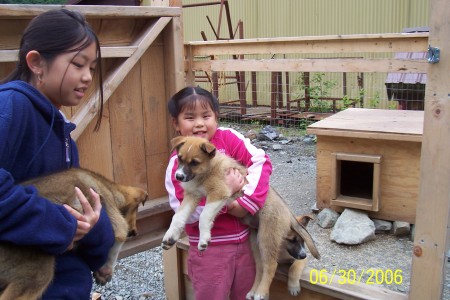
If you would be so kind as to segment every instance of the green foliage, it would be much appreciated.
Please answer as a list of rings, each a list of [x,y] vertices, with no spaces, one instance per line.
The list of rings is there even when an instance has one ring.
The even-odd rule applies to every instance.
[[[380,99],[381,97],[379,92],[376,92],[373,99],[369,99],[368,106],[368,108],[377,108],[379,107]]]
[[[329,80],[325,80],[325,73],[317,72],[319,73],[313,73],[312,77],[310,78],[310,82],[309,86],[305,86],[303,79],[305,73],[301,73],[301,76],[296,79],[296,84],[300,90],[296,96],[299,97],[304,97],[304,91],[306,90],[310,97],[311,101],[311,105],[309,111],[314,112],[328,112],[332,111],[332,102],[327,100],[320,100],[329,96],[332,89],[336,87],[337,83],[336,81]]]
[[[364,98],[365,92],[365,90],[363,89],[359,89],[358,96],[357,98],[352,98],[348,95],[343,95],[341,110],[344,110],[350,107],[359,107],[361,102],[359,101]]]

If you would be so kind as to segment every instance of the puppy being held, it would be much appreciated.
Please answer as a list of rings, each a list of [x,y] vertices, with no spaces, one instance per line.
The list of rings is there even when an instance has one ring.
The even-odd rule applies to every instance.
[[[171,224],[162,241],[162,248],[169,249],[179,239],[188,219],[195,209],[202,197],[206,197],[206,203],[199,219],[200,236],[198,246],[198,250],[205,251],[211,238],[211,230],[215,217],[223,207],[242,195],[242,190],[234,194],[224,180],[226,172],[231,169],[237,169],[244,176],[248,175],[246,168],[230,157],[218,152],[213,144],[204,138],[179,136],[172,140],[172,147],[177,151],[178,159],[178,167],[175,174],[176,179],[180,181],[184,190],[184,199],[173,217]],[[279,262],[287,256],[291,264],[293,279],[288,281],[288,287],[291,294],[297,295],[300,291],[299,277],[305,265],[301,260],[306,258],[304,242],[313,256],[319,260],[320,255],[311,236],[306,229],[294,216],[286,204],[274,189],[270,187],[264,207],[254,216],[247,214],[241,221],[253,228],[250,237],[256,265],[256,277],[252,288],[247,295],[247,299],[268,299],[270,286],[276,271]],[[291,269],[288,276],[291,277]]]
[[[73,168],[46,176],[40,177],[21,183],[22,186],[31,185],[36,187],[42,197],[59,204],[67,204],[81,213],[82,208],[75,192],[76,186],[86,195],[90,195],[90,187],[100,195],[101,202],[109,217],[114,232],[115,242],[109,252],[107,261],[94,275],[96,282],[103,285],[111,280],[115,265],[121,248],[128,236],[133,236],[137,234],[136,221],[138,206],[149,198],[147,192],[140,188],[129,186],[119,185],[94,172],[85,169]],[[43,294],[53,278],[55,262],[55,257],[39,251],[32,247],[20,246],[0,242],[0,300],[24,300],[37,299]],[[88,197],[89,202],[93,205],[93,200]]]

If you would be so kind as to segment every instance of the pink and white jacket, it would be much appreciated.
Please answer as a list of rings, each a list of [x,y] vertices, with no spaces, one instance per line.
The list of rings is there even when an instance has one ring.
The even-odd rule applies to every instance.
[[[221,127],[217,129],[216,133],[210,141],[214,145],[218,151],[232,157],[248,168],[248,174],[246,178],[248,182],[243,188],[244,195],[237,199],[240,205],[253,215],[261,209],[265,202],[269,188],[269,182],[272,171],[272,165],[269,158],[262,149],[259,149],[252,145],[249,140],[233,129]],[[249,236],[249,228],[240,222],[238,218],[226,213],[226,206],[216,218],[211,233],[212,236],[210,245],[241,243],[247,240]],[[183,189],[174,176],[177,166],[177,157],[175,151],[171,156],[166,172],[165,185],[169,195],[170,205],[175,212],[183,200]],[[199,217],[205,204],[206,198],[203,198],[198,206],[188,221],[185,230],[189,238],[190,246],[197,246],[199,239]]]

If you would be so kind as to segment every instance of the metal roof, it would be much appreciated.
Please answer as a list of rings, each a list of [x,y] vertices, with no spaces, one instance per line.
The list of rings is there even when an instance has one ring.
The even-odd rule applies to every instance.
[[[385,83],[395,83],[416,84],[426,84],[427,77],[427,73],[388,73],[387,79],[386,79]],[[395,54],[395,59],[418,59],[427,60],[427,52],[399,52]]]

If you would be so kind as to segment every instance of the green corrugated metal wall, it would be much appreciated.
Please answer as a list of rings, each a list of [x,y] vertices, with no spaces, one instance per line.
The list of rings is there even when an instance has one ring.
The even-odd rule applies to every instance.
[[[346,34],[359,34],[390,33],[401,32],[403,28],[412,27],[422,27],[428,25],[428,0],[277,0],[229,0],[230,13],[234,32],[240,19],[244,24],[244,38],[258,38],[312,36]],[[218,24],[220,5],[214,5],[183,9],[183,17],[185,40],[189,41],[202,40],[200,32],[205,31],[208,41],[216,38],[206,17],[208,16],[215,29],[218,30]],[[393,105],[392,101],[388,101],[384,83],[387,73],[365,73],[364,78],[364,84],[365,104],[380,108],[387,108]],[[258,74],[258,104],[263,105],[270,105],[270,74]],[[333,97],[342,97],[342,75],[337,73],[327,75],[328,80],[333,80],[338,84],[331,92]],[[234,86],[221,86],[220,93],[223,99],[238,99],[237,90]],[[348,74],[348,83],[347,95],[356,98],[359,92],[356,86],[356,74]],[[389,57],[393,54],[373,53],[352,53],[337,55],[342,56],[374,58]],[[229,38],[224,10],[222,18],[220,33],[220,38]],[[336,57],[332,54],[309,54],[300,57]],[[207,3],[207,0],[183,0],[183,4]],[[250,74],[246,74],[246,84],[248,84]],[[292,74],[292,80],[296,78],[301,74]],[[247,91],[247,103],[250,99],[249,90]],[[286,57],[299,57],[291,54]]]
[[[242,20],[244,24],[244,38],[250,38],[283,37],[321,35],[385,33],[399,32],[406,27],[428,26],[428,0],[276,0],[228,0],[232,22],[234,32],[238,21]],[[220,5],[214,5],[191,8],[184,8],[183,13],[185,41],[202,40],[200,32],[204,30],[209,40],[215,39],[214,35],[208,22],[206,16],[210,18],[214,28],[218,29],[218,22]],[[222,16],[221,38],[229,38],[225,15]],[[183,0],[183,4],[208,3],[208,0]]]

